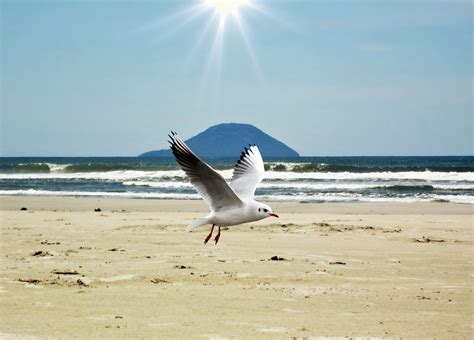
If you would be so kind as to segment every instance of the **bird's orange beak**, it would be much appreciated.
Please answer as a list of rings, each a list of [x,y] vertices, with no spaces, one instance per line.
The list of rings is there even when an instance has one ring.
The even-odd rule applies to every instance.
[[[277,218],[279,218],[279,216],[277,214],[273,213],[272,213],[269,215]]]

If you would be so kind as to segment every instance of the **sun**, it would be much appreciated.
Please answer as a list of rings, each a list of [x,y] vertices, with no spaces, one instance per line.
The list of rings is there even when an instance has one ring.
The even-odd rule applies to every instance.
[[[219,13],[221,17],[225,17],[228,15],[232,15],[237,13],[239,8],[240,7],[244,5],[248,4],[249,0],[207,0],[205,1],[207,5],[213,8]]]

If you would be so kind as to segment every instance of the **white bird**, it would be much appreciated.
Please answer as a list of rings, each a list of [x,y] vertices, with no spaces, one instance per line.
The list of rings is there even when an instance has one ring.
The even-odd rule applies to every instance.
[[[254,144],[245,149],[235,166],[230,184],[228,184],[222,176],[197,156],[191,150],[178,136],[175,132],[171,132],[169,143],[173,154],[179,164],[199,193],[209,206],[211,212],[204,218],[193,221],[187,228],[188,231],[208,224],[212,224],[211,230],[204,243],[208,242],[212,235],[214,226],[218,226],[218,233],[214,239],[217,244],[221,234],[221,228],[259,220],[272,216],[278,217],[268,205],[255,201],[254,196],[256,188],[263,178],[265,170],[263,160],[258,147]]]

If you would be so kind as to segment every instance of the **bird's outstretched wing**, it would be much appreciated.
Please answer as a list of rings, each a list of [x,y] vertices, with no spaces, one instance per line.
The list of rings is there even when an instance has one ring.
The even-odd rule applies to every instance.
[[[243,203],[221,175],[195,155],[187,145],[179,138],[174,131],[169,135],[170,141],[169,141],[172,152],[179,164],[199,193],[208,204],[213,212],[229,207],[242,205]]]
[[[257,145],[249,145],[241,155],[234,168],[233,176],[230,185],[236,194],[243,200],[249,200],[253,199],[256,188],[263,178],[265,170],[263,160]]]

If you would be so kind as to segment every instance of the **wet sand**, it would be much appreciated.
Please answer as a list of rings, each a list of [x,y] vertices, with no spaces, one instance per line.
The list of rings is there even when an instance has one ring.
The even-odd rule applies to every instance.
[[[269,219],[224,230],[218,245],[201,243],[210,229],[206,226],[188,234],[184,227],[193,219],[201,216],[208,210],[202,201],[191,201],[25,197],[0,197],[1,240],[0,311],[0,338],[54,337],[103,338],[280,338],[326,336],[471,338],[473,334],[473,206],[444,203],[370,204],[321,204],[269,203],[281,219]]]

